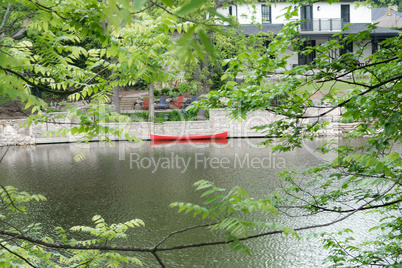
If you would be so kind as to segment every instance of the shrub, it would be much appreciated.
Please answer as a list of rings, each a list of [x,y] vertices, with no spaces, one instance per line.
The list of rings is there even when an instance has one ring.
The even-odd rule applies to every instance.
[[[141,80],[138,80],[134,86],[134,90],[148,90],[149,88],[149,83],[145,81],[140,79]]]
[[[168,94],[169,96],[170,90],[167,88],[163,88],[161,91],[161,95],[167,96]]]
[[[224,73],[224,71],[222,67],[222,62],[219,61],[212,66],[211,75],[211,81],[210,90],[220,90],[222,86],[226,84],[226,81],[224,81],[221,79]]]
[[[175,87],[171,89],[171,93],[176,94],[180,94],[181,93],[178,87]]]
[[[190,82],[181,82],[183,83],[179,83],[177,87],[178,91],[179,94],[182,95],[187,92],[192,95],[196,95],[196,85]]]
[[[354,123],[354,122],[353,118],[342,118],[338,121],[341,123]]]

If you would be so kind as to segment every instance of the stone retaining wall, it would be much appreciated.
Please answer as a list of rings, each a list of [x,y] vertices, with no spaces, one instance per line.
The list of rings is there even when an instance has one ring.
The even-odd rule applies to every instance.
[[[0,146],[21,145],[31,145],[35,144],[35,139],[32,132],[32,127],[27,127],[20,126],[27,120],[21,119],[17,119],[15,120],[0,120]]]
[[[159,123],[137,122],[130,125],[118,124],[110,124],[110,126],[120,126],[126,128],[130,134],[145,140],[150,138],[150,133],[169,135],[204,134],[217,133],[228,131],[228,138],[257,137],[261,137],[265,135],[252,129],[253,127],[261,125],[269,124],[284,117],[274,115],[266,111],[257,110],[252,112],[247,115],[247,120],[234,120],[227,117],[230,111],[223,109],[210,110],[210,120],[204,121],[184,121]],[[71,122],[65,119],[60,119],[58,123],[42,123],[30,126],[20,126],[25,120],[0,120],[0,146],[15,145],[23,145],[47,143],[74,142],[79,140],[80,136],[70,136],[44,137],[43,135],[48,131],[71,126]],[[324,119],[330,123],[326,130],[321,131],[321,135],[338,135],[349,131],[354,128],[357,124],[347,124],[331,123],[338,121],[339,115],[339,110],[335,110],[327,113]],[[306,115],[313,116],[324,111],[322,109],[312,109],[306,112]],[[309,118],[304,122],[310,122],[316,118]]]

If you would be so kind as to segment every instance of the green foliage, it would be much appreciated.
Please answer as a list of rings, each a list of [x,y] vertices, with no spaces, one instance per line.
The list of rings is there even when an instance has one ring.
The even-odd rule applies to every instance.
[[[161,91],[161,95],[167,96],[168,95],[170,90],[168,89],[170,88],[163,88]]]
[[[382,234],[377,237],[375,241],[366,241],[357,243],[353,237],[353,231],[349,229],[336,233],[322,234],[322,239],[324,244],[324,248],[330,250],[331,254],[326,261],[332,263],[331,267],[339,267],[347,263],[351,265],[362,266],[368,266],[373,265],[385,267],[399,267],[402,260],[399,253],[402,249],[402,244],[400,236],[401,217],[393,216],[388,216],[381,219],[381,224],[373,228],[372,230],[379,230]],[[336,237],[345,233],[351,233],[349,237],[341,239]]]
[[[5,209],[14,211],[19,212],[25,213],[26,209],[26,208],[25,204],[31,201],[35,200],[39,202],[40,201],[45,201],[46,199],[44,196],[40,195],[31,195],[26,192],[19,192],[17,188],[11,186],[7,186],[5,187],[1,187],[0,190],[0,196],[2,205],[4,205]],[[4,216],[5,215],[1,214],[0,215],[3,219]],[[16,230],[13,227],[12,230]]]
[[[61,123],[72,120],[78,122],[70,127],[59,128],[58,130],[53,130],[46,133],[49,137],[56,135],[80,135],[85,140],[92,140],[96,138],[104,142],[111,144],[111,137],[114,136],[124,137],[128,140],[138,142],[138,139],[129,135],[125,132],[125,128],[131,121],[129,117],[113,112],[108,105],[95,102],[88,104],[88,109],[84,110],[70,103],[62,103],[65,107],[67,113],[43,113],[40,109],[37,114],[36,114],[29,117],[26,124],[29,126],[33,124],[37,124],[40,122],[61,122]],[[119,123],[117,124],[108,124],[110,123]]]
[[[92,218],[92,220],[96,227],[80,226],[71,227],[71,231],[78,232],[82,232],[90,234],[97,238],[89,240],[77,241],[76,244],[86,245],[90,245],[100,243],[105,243],[111,240],[116,239],[125,239],[128,237],[125,233],[129,228],[133,228],[143,226],[145,226],[144,222],[138,219],[132,220],[125,223],[114,224],[110,225],[106,224],[104,220],[101,216],[97,215]]]
[[[354,123],[354,122],[353,118],[343,118],[338,121],[341,123]]]
[[[236,57],[242,53],[249,53],[254,52],[260,55],[265,54],[266,50],[265,45],[271,42],[274,38],[274,34],[271,32],[260,32],[255,35],[249,35],[247,36],[242,33],[241,28],[239,29],[232,28],[226,29],[219,32],[214,35],[216,45],[221,54],[220,59],[230,59]]]
[[[218,60],[216,60],[213,64],[212,66],[210,88],[211,91],[221,89],[222,85],[223,87],[227,81],[222,79],[223,73],[224,75],[223,66],[223,62]]]
[[[397,4],[401,2],[398,0],[370,0],[365,2],[368,2],[366,3],[373,7],[387,7],[395,5],[399,5]]]
[[[186,116],[180,111],[174,110],[169,113],[169,121],[185,121],[184,117],[185,118]]]
[[[104,245],[116,246],[117,241],[128,238],[126,232],[131,228],[135,228],[144,226],[144,222],[138,219],[131,220],[124,223],[114,224],[109,225],[98,215],[93,217],[94,227],[82,226],[71,227],[71,231],[85,233],[94,238],[84,240],[68,239],[65,230],[60,227],[56,228],[56,240],[49,237],[42,237],[35,242],[29,241],[24,239],[20,240],[16,239],[18,235],[23,237],[28,235],[34,237],[41,233],[41,226],[38,224],[27,226],[19,226],[20,224],[11,224],[4,221],[9,218],[9,214],[15,216],[15,213],[28,213],[27,208],[27,203],[34,201],[46,201],[45,197],[41,195],[31,195],[25,192],[20,192],[14,187],[7,186],[0,188],[0,200],[2,207],[1,221],[3,236],[5,232],[16,235],[15,239],[5,239],[0,244],[2,248],[1,253],[0,263],[2,267],[76,267],[85,265],[89,267],[120,267],[120,263],[142,265],[141,261],[137,258],[129,256],[125,256],[115,252],[109,252],[96,249],[86,250],[77,250],[71,249],[66,252],[62,251],[55,251],[41,245],[37,242],[49,243],[61,248],[63,244],[69,247],[80,246],[89,246]]]
[[[62,131],[56,134],[83,134],[85,138],[91,139],[99,135],[102,140],[109,141],[107,135],[117,135],[121,137],[128,137],[125,128],[119,127],[113,130],[111,125],[105,127],[102,123],[117,122],[119,118],[108,105],[114,88],[137,86],[148,89],[149,83],[169,81],[176,78],[178,69],[168,69],[164,66],[179,66],[178,55],[186,56],[180,46],[173,46],[172,33],[180,26],[184,33],[195,29],[196,25],[183,24],[176,16],[160,10],[156,6],[147,13],[139,12],[133,18],[134,10],[141,9],[145,1],[130,6],[127,1],[117,0],[102,2],[83,1],[79,2],[63,1],[55,6],[47,7],[51,2],[45,1],[37,5],[26,0],[9,2],[15,10],[27,7],[33,15],[26,26],[27,39],[17,40],[0,36],[0,95],[24,102],[26,108],[34,106],[32,110],[35,116],[30,118],[29,124],[53,120],[42,112],[47,108],[45,102],[31,95],[28,86],[37,87],[42,93],[52,97],[51,101],[60,101],[53,96],[65,96],[74,101],[84,99],[91,103],[89,109],[84,112],[79,111],[71,105],[67,107],[71,112],[58,115],[57,120],[68,120],[77,119],[78,126]],[[188,13],[201,6],[192,4],[186,7]],[[190,32],[183,40],[191,39],[194,32]],[[126,118],[122,117],[123,124],[129,123]],[[101,124],[96,123],[98,117],[102,120]],[[8,22],[10,17],[5,16],[4,21]],[[14,8],[14,3],[22,8]],[[134,136],[128,139],[134,141]]]
[[[12,36],[16,31],[22,27],[24,20],[32,18],[35,14],[32,8],[16,1],[9,1],[5,2],[0,2],[0,16],[2,23],[0,29],[0,34],[8,37]]]
[[[187,112],[187,114],[186,114],[181,111],[177,110],[174,110],[169,113],[166,114],[169,114],[169,119],[166,121],[196,121],[197,115],[196,113],[192,112]]]
[[[136,90],[149,90],[149,83],[145,82],[147,81],[140,80],[136,82],[134,86],[136,87]]]
[[[204,180],[195,183],[196,191],[203,191],[200,197],[205,199],[202,205],[178,202],[173,203],[169,206],[179,208],[178,212],[182,212],[186,213],[193,212],[194,217],[198,216],[204,219],[210,219],[217,222],[210,226],[211,231],[223,231],[227,237],[225,241],[232,241],[229,246],[234,250],[240,250],[250,254],[249,249],[240,240],[254,233],[256,228],[267,228],[284,232],[286,235],[291,234],[296,237],[299,237],[294,230],[290,228],[268,222],[256,221],[251,220],[249,215],[253,213],[259,213],[277,215],[277,210],[272,204],[270,199],[261,199],[257,200],[250,197],[248,193],[242,188],[237,186],[229,191],[225,189],[217,187],[212,183]]]
[[[27,121],[28,125],[48,122],[64,124],[65,128],[47,133],[49,137],[53,135],[77,135],[86,141],[96,138],[109,143],[111,136],[124,137],[132,142],[139,140],[126,134],[126,125],[132,121],[126,116],[115,113],[110,105],[110,97],[115,87],[131,87],[138,81],[149,83],[160,83],[176,79],[179,68],[205,58],[205,49],[213,59],[215,51],[208,34],[215,28],[203,20],[199,23],[185,21],[184,16],[195,16],[212,11],[213,3],[204,0],[179,3],[168,0],[159,2],[115,0],[101,1],[84,0],[80,1],[59,1],[56,6],[53,1],[11,0],[0,4],[2,25],[8,25],[16,18],[29,18],[25,27],[25,39],[11,39],[11,29],[0,32],[0,96],[5,99],[20,100],[26,104],[25,108],[31,107],[34,114]],[[57,238],[41,237],[40,225],[18,227],[2,221],[2,234],[7,238],[1,242],[2,248],[0,262],[2,267],[14,266],[19,267],[29,266],[38,267],[119,267],[120,263],[133,264],[141,264],[137,258],[125,256],[110,248],[116,246],[119,239],[126,238],[126,230],[133,227],[143,225],[143,221],[135,220],[120,224],[107,225],[99,215],[93,218],[96,227],[77,226],[71,229],[93,237],[86,240],[69,239],[62,228],[57,228]],[[84,109],[71,103],[61,103],[65,108],[65,113],[47,113],[48,107],[44,101],[32,95],[29,86],[37,88],[44,94],[63,96],[71,101],[85,100],[90,104]],[[33,200],[43,200],[41,196],[18,192],[12,188],[2,188],[1,195],[3,204],[7,210],[25,211],[24,203]],[[177,31],[183,35],[174,42],[171,34]],[[6,6],[12,8],[13,14],[9,16],[3,11]],[[75,161],[85,161],[84,154],[77,154]],[[17,20],[16,27],[22,27],[23,20]],[[172,118],[182,116],[179,112],[173,112]],[[141,251],[155,254],[155,250],[143,249]],[[170,66],[178,68],[165,68]]]
[[[274,151],[288,151],[302,146],[305,139],[313,140],[327,124],[321,119],[330,110],[342,109],[343,118],[359,123],[357,128],[347,135],[351,139],[364,136],[365,146],[338,145],[327,141],[317,151],[338,155],[331,163],[315,167],[301,173],[285,171],[280,174],[284,187],[275,194],[265,199],[252,199],[240,186],[228,191],[205,181],[198,182],[196,186],[205,200],[201,205],[186,203],[173,203],[179,210],[210,221],[212,231],[222,231],[233,249],[250,252],[242,241],[253,236],[257,227],[269,228],[272,232],[255,235],[267,235],[281,232],[298,236],[292,228],[254,220],[253,212],[276,215],[276,206],[304,210],[307,214],[328,213],[340,214],[339,220],[308,228],[328,226],[359,212],[379,212],[383,218],[371,229],[376,232],[376,239],[353,244],[353,233],[348,230],[323,235],[324,246],[332,251],[327,260],[334,266],[398,266],[401,262],[401,168],[402,164],[400,152],[392,151],[392,145],[401,141],[402,45],[399,37],[387,39],[369,59],[363,57],[375,26],[369,25],[368,30],[355,34],[339,33],[336,39],[298,51],[305,43],[298,33],[299,22],[293,21],[285,25],[274,39],[271,34],[245,37],[237,31],[217,29],[213,26],[217,21],[231,22],[233,18],[227,19],[216,13],[216,1],[179,1],[163,0],[156,5],[146,1],[107,0],[59,1],[56,6],[52,1],[10,0],[0,4],[4,25],[11,25],[14,18],[30,18],[26,27],[28,34],[26,39],[12,39],[10,30],[0,32],[0,96],[4,99],[20,100],[37,115],[29,118],[28,125],[44,122],[67,122],[73,126],[52,132],[48,135],[80,135],[85,139],[99,138],[110,143],[110,134],[137,141],[125,134],[125,125],[131,123],[130,118],[114,113],[109,104],[113,89],[118,86],[132,86],[139,80],[151,83],[175,80],[180,68],[190,69],[189,75],[197,77],[191,69],[199,65],[197,86],[211,84],[215,90],[188,110],[194,115],[198,108],[208,109],[227,105],[233,109],[233,118],[245,118],[250,111],[265,110],[281,116],[280,120],[255,128],[280,141],[271,147]],[[120,263],[140,264],[138,259],[121,255],[106,245],[117,245],[116,239],[126,238],[126,230],[144,223],[135,220],[120,224],[107,225],[101,217],[94,217],[95,227],[78,226],[72,229],[93,237],[86,240],[69,239],[63,229],[58,229],[58,240],[40,236],[40,225],[15,226],[7,221],[13,213],[26,212],[26,202],[45,199],[41,196],[19,192],[11,187],[0,188],[2,207],[2,233],[6,238],[2,243],[0,266],[76,267],[81,266],[118,267]],[[28,86],[38,87],[41,91],[68,97],[72,100],[88,99],[90,103],[86,111],[72,104],[66,104],[66,114],[44,114],[47,104],[31,94]],[[317,115],[306,115],[306,109],[313,107],[311,87],[319,81],[336,81],[351,85],[348,91],[331,86],[330,90],[315,89],[322,94],[327,110]],[[287,70],[287,60],[293,55],[284,53],[291,47],[295,53],[306,55],[314,52],[317,56],[311,64]],[[328,51],[337,51],[350,41],[355,43],[357,50],[334,59],[329,58]],[[281,83],[265,83],[267,75],[284,69],[285,81]],[[222,75],[220,67],[225,59],[230,59],[228,71]],[[286,18],[298,16],[297,9],[289,6]],[[130,249],[156,255],[158,245],[151,249]],[[345,74],[351,74],[353,78],[370,75],[368,80],[345,79]],[[293,0],[292,5],[301,6],[312,2]],[[369,64],[358,68],[355,63],[361,59]],[[245,82],[239,85],[234,79],[241,74]],[[215,67],[212,79],[208,69],[209,62]],[[182,36],[174,41],[172,35],[176,31]],[[5,16],[10,5],[13,9],[9,18]],[[346,233],[350,236],[340,240],[338,235]],[[262,45],[262,38],[269,42],[268,48]],[[183,117],[178,111],[171,118]],[[274,139],[269,139],[262,144],[270,145]],[[19,28],[23,22],[18,21],[14,25]],[[216,15],[206,19],[206,13]],[[239,4],[249,1],[234,1]],[[119,122],[116,126],[107,125]]]
[[[81,153],[76,155],[75,157],[74,155],[74,161],[77,162],[83,162],[81,161],[85,160],[85,156],[81,151]]]
[[[7,97],[0,96],[0,105],[7,103],[10,99]]]
[[[197,88],[195,83],[193,82],[181,82],[177,85],[176,89],[177,88],[179,94],[182,95],[185,93],[188,93],[192,95],[196,95]]]
[[[172,110],[174,111],[166,112],[158,112],[155,114],[154,123],[161,123],[169,121],[196,121],[197,116],[197,112],[195,111],[188,111],[187,114],[184,113],[180,110]],[[137,112],[133,114],[122,114],[125,116],[130,117],[133,122],[144,122],[148,121],[149,113],[148,111],[144,111],[142,112]],[[169,115],[168,120],[164,119],[164,115]],[[209,118],[209,112],[207,115],[208,115]]]

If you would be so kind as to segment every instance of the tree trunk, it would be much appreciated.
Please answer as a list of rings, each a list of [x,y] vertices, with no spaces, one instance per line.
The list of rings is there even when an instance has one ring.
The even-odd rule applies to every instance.
[[[114,110],[116,113],[120,113],[120,103],[119,92],[120,88],[121,87],[117,86],[115,88],[114,86],[113,93],[113,100]]]
[[[208,57],[208,55],[206,55],[205,60],[200,62],[200,66],[196,69],[195,74],[195,79],[201,83],[198,87],[197,91],[197,95],[198,97],[204,94],[208,93],[209,89],[208,83],[208,79],[210,75],[208,71],[209,62]],[[197,114],[197,121],[201,121],[206,120],[206,111],[201,109],[200,108]]]
[[[120,86],[117,86],[113,88],[113,96],[112,98],[114,111],[117,113],[120,113],[120,100],[119,96]],[[107,33],[108,19],[106,19],[100,22],[103,28],[103,30],[105,34]],[[111,58],[111,62],[117,61],[118,60],[112,59]],[[103,1],[106,5],[106,0],[104,0]]]
[[[154,98],[154,85],[155,84],[151,83],[149,89],[149,122],[152,122],[155,116]]]

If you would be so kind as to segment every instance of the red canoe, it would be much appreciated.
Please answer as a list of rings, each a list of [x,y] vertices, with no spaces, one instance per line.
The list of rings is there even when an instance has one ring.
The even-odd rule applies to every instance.
[[[226,139],[227,137],[227,132],[223,132],[221,133],[216,134],[200,135],[192,135],[174,136],[162,135],[150,134],[151,140],[193,140],[212,139]]]
[[[152,140],[151,142],[151,146],[163,145],[176,144],[228,144],[228,140],[226,139],[205,139],[203,140]]]

